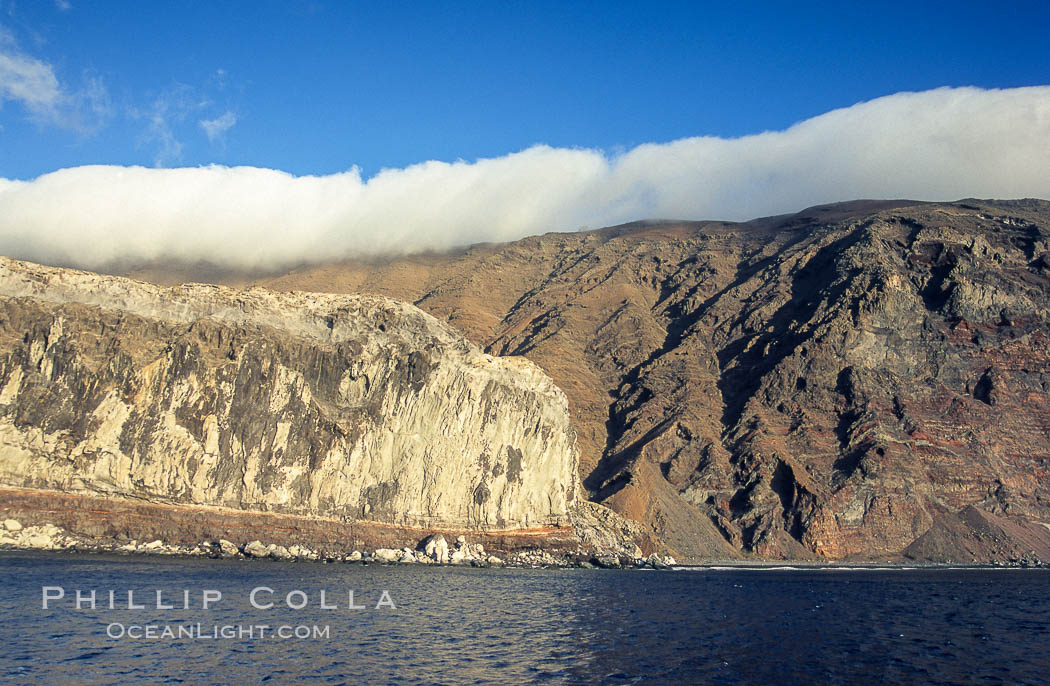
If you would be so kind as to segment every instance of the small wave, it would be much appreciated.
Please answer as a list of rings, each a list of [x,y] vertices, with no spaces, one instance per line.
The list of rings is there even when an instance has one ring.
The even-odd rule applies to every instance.
[[[918,567],[890,566],[829,566],[825,567],[814,568],[821,571],[910,571],[918,569]]]
[[[930,571],[989,571],[1046,570],[1042,568],[1032,567],[1028,568],[1007,566],[999,567],[975,565],[968,566],[956,565],[923,565],[901,566],[864,566],[830,565],[819,566],[815,565],[751,565],[744,564],[740,565],[709,565],[673,566],[672,570],[701,572],[710,571],[846,571],[881,572]]]
[[[911,566],[845,566],[839,565],[817,566],[804,565],[800,566],[786,565],[767,566],[763,565],[730,565],[726,566],[716,565],[709,566],[701,565],[699,566],[676,566],[672,569],[679,571],[911,571],[932,568]]]
[[[699,566],[675,566],[671,569],[678,571],[696,571],[700,572],[707,571],[798,571],[806,568],[789,566],[751,566],[747,565],[731,566],[710,566],[703,565]]]

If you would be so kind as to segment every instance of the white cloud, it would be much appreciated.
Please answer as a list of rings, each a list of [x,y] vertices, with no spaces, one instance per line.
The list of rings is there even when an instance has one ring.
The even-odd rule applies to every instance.
[[[69,11],[72,7],[70,0],[55,0],[55,4],[57,8],[61,11]]]
[[[733,139],[703,137],[643,145],[613,157],[596,150],[535,147],[503,157],[472,162],[426,162],[401,169],[388,169],[365,181],[356,169],[338,175],[297,177],[271,169],[214,166],[176,169],[100,166],[65,169],[28,181],[0,180],[0,253],[32,260],[99,267],[121,260],[206,260],[235,268],[275,267],[340,258],[446,248],[481,241],[502,241],[546,231],[606,225],[644,218],[745,218],[793,211],[819,203],[858,198],[957,199],[963,197],[1050,197],[1050,86],[1003,90],[947,89],[891,95],[809,119],[787,129]]]
[[[210,102],[200,96],[194,88],[185,84],[177,83],[155,97],[147,109],[132,109],[129,113],[132,118],[146,121],[146,126],[139,136],[140,144],[150,145],[154,146],[154,164],[158,167],[163,167],[182,159],[183,144],[176,135],[175,129],[183,123],[191,113],[208,106]]]
[[[16,40],[10,31],[0,25],[0,105],[5,101],[15,101],[21,104],[31,119],[40,124],[68,129],[84,134],[92,133],[101,126],[110,113],[109,96],[104,84],[100,78],[86,73],[83,87],[78,90],[69,89],[60,82],[51,64],[26,54],[19,50]]]
[[[236,124],[238,120],[237,116],[231,111],[226,111],[223,115],[211,120],[202,120],[198,123],[204,131],[210,141],[214,143],[218,141],[222,141],[226,132]]]
[[[222,91],[226,88],[228,79],[228,74],[226,70],[222,68],[217,68],[209,80],[210,84],[214,86],[218,91]]]
[[[13,53],[0,53],[0,99],[15,100],[20,101],[29,111],[39,115],[49,115],[53,113],[62,96],[58,80],[51,66],[33,58]]]

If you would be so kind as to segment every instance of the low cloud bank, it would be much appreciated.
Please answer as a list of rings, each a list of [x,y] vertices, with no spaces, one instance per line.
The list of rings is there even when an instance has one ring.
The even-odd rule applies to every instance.
[[[506,241],[541,232],[605,226],[643,218],[742,219],[794,211],[816,204],[859,198],[957,199],[963,197],[1050,197],[1050,86],[1000,90],[960,88],[896,94],[817,116],[784,130],[731,139],[700,137],[640,146],[614,157],[597,150],[552,148],[540,145],[507,156],[470,162],[429,162],[383,171],[366,181],[356,169],[336,175],[298,177],[276,170],[248,167],[153,168],[89,166],[59,170],[30,181],[0,180],[0,255],[97,269],[111,264],[157,260],[206,261],[235,269],[273,269],[305,262],[444,249],[484,241]]]

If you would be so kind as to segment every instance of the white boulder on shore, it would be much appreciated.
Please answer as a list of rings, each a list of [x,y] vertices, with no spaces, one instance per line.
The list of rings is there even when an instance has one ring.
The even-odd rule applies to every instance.
[[[6,545],[22,549],[49,550],[57,550],[66,549],[77,545],[79,539],[63,529],[51,524],[28,526],[23,526],[19,521],[12,519],[6,519],[0,534],[0,545]]]
[[[503,565],[504,561],[497,556],[487,555],[483,544],[469,544],[464,536],[459,536],[454,545],[450,546],[444,535],[435,533],[428,536],[421,540],[414,550],[408,547],[400,549],[379,548],[372,553],[371,559],[376,562],[392,564],[396,563],[407,564],[471,564],[476,566],[495,565]]]
[[[447,542],[443,535],[439,534],[434,534],[425,538],[420,544],[423,548],[425,555],[434,562],[441,564],[449,562],[449,547]]]
[[[396,562],[399,560],[402,551],[388,548],[378,548],[373,553],[372,558],[377,561],[391,563]]]
[[[656,553],[652,553],[648,558],[641,560],[639,566],[645,566],[657,569],[668,569],[677,564],[675,559],[670,556],[662,557]]]

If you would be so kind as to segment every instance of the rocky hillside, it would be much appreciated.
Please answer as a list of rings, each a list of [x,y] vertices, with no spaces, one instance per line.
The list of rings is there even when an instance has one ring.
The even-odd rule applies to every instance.
[[[1050,517],[1050,205],[1043,201],[968,201],[959,203],[861,202],[816,208],[794,215],[742,223],[642,223],[589,232],[539,236],[505,245],[480,245],[458,254],[309,267],[264,282],[274,288],[381,294],[413,302],[495,355],[523,355],[543,368],[567,394],[579,437],[581,475],[591,496],[644,524],[650,539],[680,559],[723,557],[742,551],[768,558],[896,556],[936,526],[953,533],[935,540],[982,537],[970,506],[1038,535]],[[932,560],[980,553],[992,558],[1018,546],[913,546]],[[1005,523],[996,536],[1010,538]]]
[[[288,520],[276,530],[309,529],[297,516],[384,523],[416,528],[500,531],[565,527],[577,496],[577,449],[564,395],[536,365],[521,357],[492,357],[416,307],[381,297],[278,293],[198,285],[167,289],[133,281],[0,259],[0,482],[2,486],[77,494],[92,508],[99,497],[116,496],[157,504],[202,506],[280,514]],[[67,525],[61,498],[18,491],[5,496],[21,512],[47,511]],[[136,511],[120,505],[132,520],[175,518],[156,509]]]

